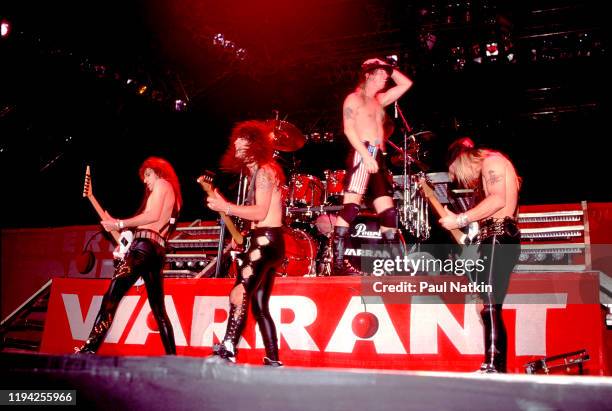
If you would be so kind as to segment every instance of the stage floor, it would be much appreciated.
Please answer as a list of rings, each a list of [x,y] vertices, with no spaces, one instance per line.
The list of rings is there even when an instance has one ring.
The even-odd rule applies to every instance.
[[[329,369],[292,367],[276,368],[248,365],[232,365],[215,358],[173,357],[162,356],[154,357],[68,356],[0,354],[0,366],[3,376],[2,389],[76,389],[77,407],[89,409],[137,410],[142,409],[203,410],[281,410],[285,411],[362,410],[596,410],[610,409],[612,398],[612,378],[601,377],[526,375],[483,375],[472,373],[446,372],[424,372],[354,369]]]

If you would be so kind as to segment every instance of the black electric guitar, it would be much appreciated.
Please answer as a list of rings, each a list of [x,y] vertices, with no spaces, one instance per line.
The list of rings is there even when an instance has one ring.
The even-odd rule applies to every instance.
[[[219,211],[221,217],[228,229],[234,241],[239,245],[243,245],[244,241],[244,238],[230,217],[225,212]],[[214,188],[212,184],[212,173],[207,173],[198,177],[197,181],[203,189],[209,196],[214,195]]]
[[[124,230],[120,232],[111,229],[110,233],[116,245],[113,255],[116,259],[122,260],[129,249],[134,237],[132,231],[128,230]],[[93,194],[90,169],[89,164],[86,169],[83,192],[82,196],[88,198],[101,220],[107,219],[111,219],[107,212],[103,209]]]
[[[458,260],[467,260],[476,261],[480,256],[478,243],[473,243],[478,233],[479,227],[478,222],[473,222],[468,224],[468,230],[467,234],[458,229],[453,229],[449,231],[457,244],[461,245],[461,254],[454,257]],[[447,216],[447,211],[439,201],[429,183],[425,178],[421,178],[419,185],[424,195],[434,210],[438,217]],[[459,276],[464,274],[455,274]]]
[[[437,198],[433,190],[425,178],[421,178],[419,185],[423,193],[439,218],[447,215],[447,212]],[[458,229],[453,229],[449,231],[457,244],[464,245],[472,244],[478,233],[479,227],[477,222],[471,222],[468,226],[468,230],[467,234]]]

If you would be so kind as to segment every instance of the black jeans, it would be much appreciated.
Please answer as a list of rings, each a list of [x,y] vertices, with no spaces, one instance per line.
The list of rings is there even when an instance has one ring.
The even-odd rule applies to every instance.
[[[136,238],[131,245],[129,250],[124,259],[117,266],[109,287],[103,298],[102,304],[93,328],[87,341],[79,351],[84,352],[95,353],[102,343],[114,318],[115,313],[122,298],[140,276],[144,280],[150,306],[158,325],[160,335],[166,354],[176,354],[176,350],[173,329],[165,310],[162,271],[166,249],[148,239]]]

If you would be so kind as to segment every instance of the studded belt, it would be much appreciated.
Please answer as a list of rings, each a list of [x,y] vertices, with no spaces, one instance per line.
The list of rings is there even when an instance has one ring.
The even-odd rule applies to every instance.
[[[514,235],[518,230],[518,224],[517,220],[511,217],[506,217],[502,219],[498,218],[489,218],[484,220],[479,223],[479,233],[478,235],[479,241],[495,236],[510,235]]]
[[[152,241],[152,242],[165,248],[166,242],[164,238],[158,233],[152,230],[146,229],[137,229],[134,235],[135,240],[136,239],[140,238],[144,239],[148,239]]]

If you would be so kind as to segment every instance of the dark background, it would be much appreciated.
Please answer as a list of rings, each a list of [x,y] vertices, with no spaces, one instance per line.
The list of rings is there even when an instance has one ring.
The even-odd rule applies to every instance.
[[[435,139],[423,144],[432,171],[443,171],[444,148],[457,136],[471,135],[478,143],[504,151],[512,158],[524,180],[521,202],[527,204],[612,200],[607,183],[610,163],[604,140],[608,138],[609,84],[607,19],[602,1],[418,1],[364,0],[255,1],[135,0],[92,2],[71,0],[62,2],[2,1],[0,15],[12,27],[8,35],[0,40],[0,170],[2,177],[0,227],[52,226],[95,223],[96,217],[88,202],[81,197],[85,164],[92,165],[94,194],[115,217],[126,217],[135,211],[144,191],[136,173],[141,162],[150,155],[164,156],[174,165],[181,180],[185,204],[181,221],[215,217],[203,208],[203,195],[195,180],[204,169],[216,169],[234,122],[252,118],[271,118],[275,109],[305,134],[330,132],[335,134],[334,143],[309,143],[295,155],[302,171],[322,176],[322,170],[342,168],[347,144],[341,133],[341,104],[356,83],[359,64],[368,57],[398,54],[400,68],[414,80],[414,86],[399,102],[412,129],[434,131]],[[483,47],[496,41],[500,55],[487,58]],[[232,193],[231,177],[219,180],[226,193]],[[400,122],[396,122],[395,142],[401,144]],[[186,103],[184,110],[176,110],[176,99]],[[214,42],[217,33],[223,34],[223,46]]]

